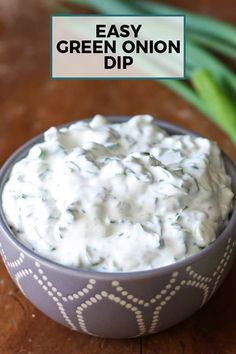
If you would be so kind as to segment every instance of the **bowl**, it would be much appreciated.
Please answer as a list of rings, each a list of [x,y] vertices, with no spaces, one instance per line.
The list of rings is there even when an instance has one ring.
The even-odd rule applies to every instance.
[[[7,223],[0,205],[0,245],[2,258],[10,275],[23,294],[41,311],[55,321],[74,330],[92,335],[114,338],[125,338],[136,337],[156,333],[170,327],[187,318],[203,306],[213,295],[225,278],[231,266],[235,256],[236,234],[236,205],[234,200],[233,209],[229,222],[223,231],[212,244],[198,253],[176,263],[154,270],[131,272],[113,273],[89,271],[71,268],[57,264],[34,253],[19,242],[13,234]],[[42,140],[43,135],[41,134],[18,149],[6,162],[0,172],[0,197],[12,167],[18,160],[25,156],[31,147]],[[155,120],[155,124],[166,130],[170,134],[194,134],[189,131],[163,121]],[[232,179],[232,189],[236,195],[236,168],[229,158],[223,154],[226,169]],[[124,122],[128,117],[109,117],[110,122]]]

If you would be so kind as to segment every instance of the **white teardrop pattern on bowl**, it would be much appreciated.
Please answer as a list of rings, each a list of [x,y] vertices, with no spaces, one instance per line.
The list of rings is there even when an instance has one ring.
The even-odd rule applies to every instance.
[[[120,310],[126,312],[124,315],[132,316],[135,321],[137,329],[135,336],[154,333],[156,332],[164,309],[168,310],[168,305],[182,289],[185,289],[190,287],[196,289],[201,295],[201,307],[211,298],[220,283],[226,269],[233,255],[236,241],[229,239],[222,256],[214,270],[210,275],[199,274],[192,266],[188,266],[172,273],[167,281],[165,286],[148,300],[137,296],[126,289],[122,281],[115,279],[110,282],[109,287],[106,282],[106,288],[97,291],[97,281],[91,277],[84,286],[69,294],[65,294],[63,290],[58,288],[53,281],[48,275],[45,267],[37,261],[33,263],[33,267],[29,267],[25,264],[26,256],[20,251],[18,258],[14,260],[10,260],[0,243],[0,251],[4,262],[8,270],[23,293],[28,297],[24,288],[24,283],[25,279],[29,278],[42,289],[46,297],[50,299],[59,313],[62,321],[65,325],[73,330],[78,330],[90,334],[94,334],[90,329],[90,324],[88,320],[86,323],[86,312],[108,300],[116,306],[120,306]],[[147,311],[151,312],[151,321],[145,321],[145,315]],[[74,316],[70,316],[68,307],[73,308]]]

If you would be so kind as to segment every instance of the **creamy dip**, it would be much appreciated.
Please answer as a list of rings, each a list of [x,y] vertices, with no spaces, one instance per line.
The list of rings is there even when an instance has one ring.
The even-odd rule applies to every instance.
[[[226,173],[220,151],[217,144],[204,138],[185,135],[170,136],[153,123],[153,118],[147,115],[137,116],[122,124],[111,124],[103,117],[98,115],[90,122],[81,121],[64,128],[50,128],[44,135],[44,141],[33,146],[26,157],[15,164],[3,191],[2,202],[6,218],[17,238],[35,252],[58,263],[75,268],[93,269],[100,271],[137,271],[161,267],[175,262],[198,252],[213,242],[226,223],[233,197],[230,178]]]

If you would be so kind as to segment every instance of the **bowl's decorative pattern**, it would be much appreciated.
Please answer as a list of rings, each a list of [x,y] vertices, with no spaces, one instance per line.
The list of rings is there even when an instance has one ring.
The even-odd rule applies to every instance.
[[[217,288],[234,253],[236,242],[230,238],[227,243],[221,257],[217,261],[212,273],[207,275],[201,273],[195,270],[193,266],[189,265],[180,271],[175,271],[171,273],[166,284],[159,289],[158,293],[153,294],[149,299],[136,295],[135,291],[131,291],[119,280],[113,279],[99,291],[96,288],[97,281],[92,277],[88,279],[85,285],[70,293],[68,289],[59,289],[54,283],[53,278],[47,274],[47,269],[40,262],[27,259],[27,255],[21,252],[18,255],[15,260],[9,260],[13,257],[5,251],[0,242],[0,251],[6,266],[9,272],[22,292],[27,296],[29,288],[26,285],[30,282],[31,287],[40,287],[47,296],[43,301],[48,301],[51,307],[51,299],[56,310],[61,316],[60,322],[72,329],[91,334],[96,334],[90,328],[90,321],[86,319],[85,313],[88,309],[105,301],[117,304],[133,317],[136,323],[136,330],[132,337],[137,336],[154,333],[161,329],[158,327],[163,311],[181,290],[191,288],[198,289],[198,296],[200,295],[199,307],[203,306],[211,297]],[[71,316],[71,306],[75,316]],[[27,266],[29,261],[32,266]],[[118,310],[114,308],[114,313]],[[147,321],[147,318],[152,320]]]

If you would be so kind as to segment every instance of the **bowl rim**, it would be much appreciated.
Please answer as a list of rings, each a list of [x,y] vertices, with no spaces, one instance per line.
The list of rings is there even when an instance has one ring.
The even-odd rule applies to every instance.
[[[232,188],[235,195],[233,199],[233,205],[231,215],[228,223],[221,233],[216,238],[211,244],[198,252],[185,258],[165,266],[148,270],[133,271],[117,272],[99,271],[76,268],[60,264],[34,252],[17,239],[8,224],[2,208],[2,194],[3,188],[8,178],[13,165],[24,156],[32,146],[42,140],[44,132],[39,134],[22,145],[13,153],[9,157],[2,166],[0,170],[0,233],[7,237],[10,242],[22,252],[27,254],[32,259],[36,262],[37,261],[50,268],[69,275],[85,277],[86,278],[90,277],[99,279],[105,279],[109,280],[114,279],[139,279],[160,276],[177,271],[181,268],[192,264],[209,253],[217,247],[233,233],[236,228],[236,167],[230,158],[221,150],[223,158],[227,171],[231,178]],[[166,130],[169,134],[182,135],[186,134],[200,137],[202,136],[192,131],[166,121],[154,118],[153,122],[162,129]],[[133,116],[105,116],[111,124],[124,122]],[[89,121],[93,118],[89,118],[85,119],[81,119],[55,126],[58,128],[62,128],[81,121]]]

